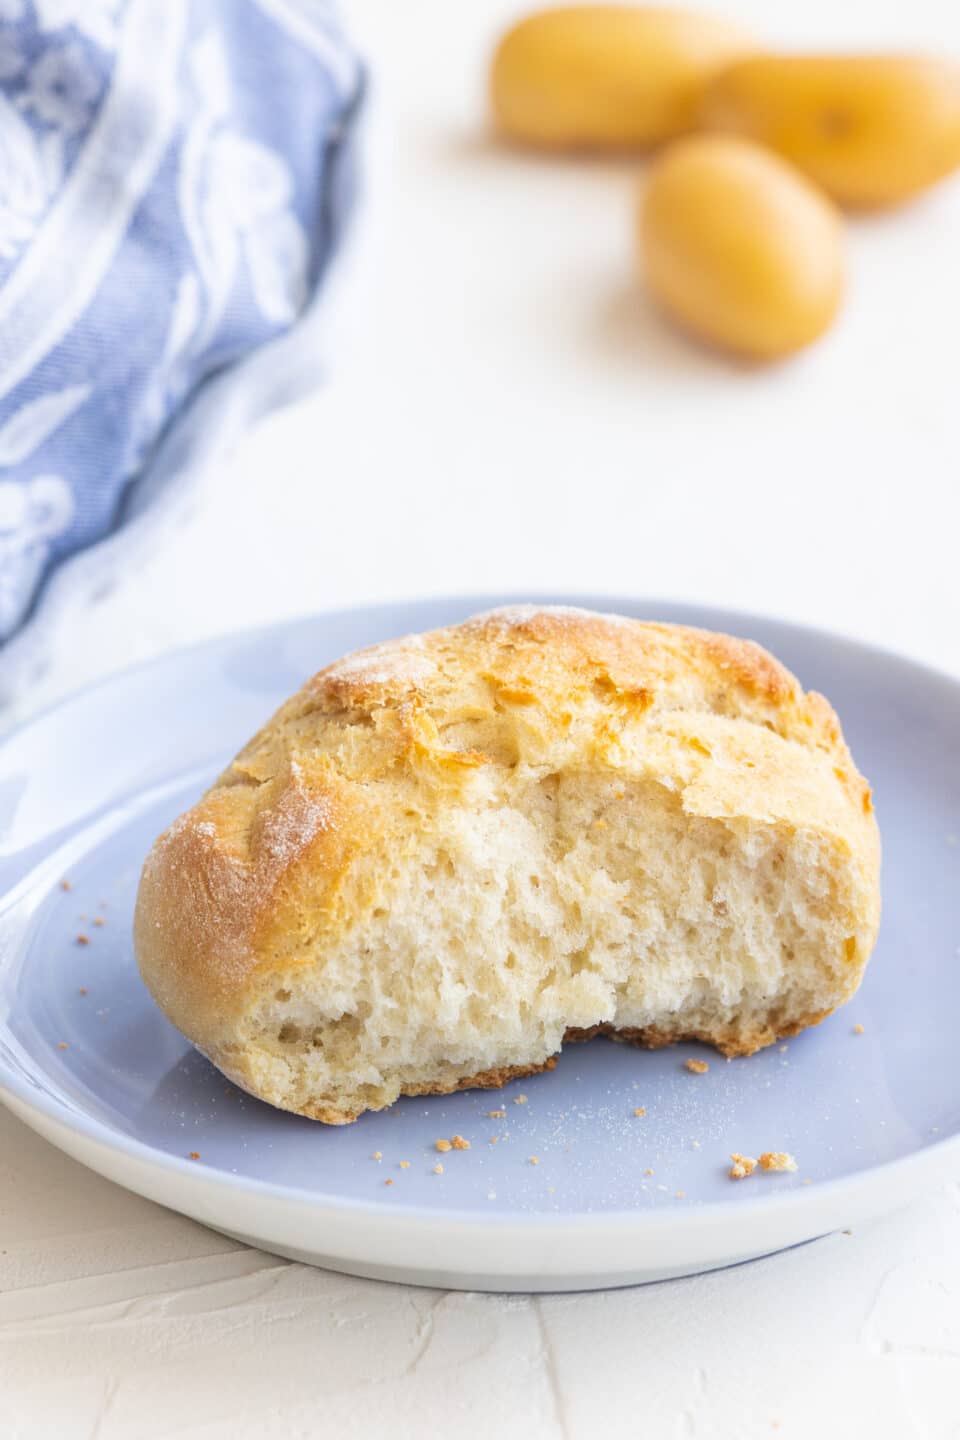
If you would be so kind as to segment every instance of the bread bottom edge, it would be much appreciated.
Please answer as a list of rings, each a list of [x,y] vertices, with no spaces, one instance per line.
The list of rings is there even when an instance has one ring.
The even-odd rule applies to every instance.
[[[819,1023],[834,1011],[830,1008],[788,1023],[743,1034],[718,1036],[704,1031],[670,1030],[655,1026],[619,1028],[609,1023],[602,1023],[586,1028],[568,1028],[564,1034],[563,1044],[585,1043],[599,1036],[621,1043],[647,1049],[661,1049],[680,1042],[702,1042],[716,1049],[727,1059],[748,1057],[778,1040],[792,1037]],[[542,1062],[492,1068],[456,1080],[425,1083],[402,1088],[398,1098],[430,1095],[441,1096],[468,1089],[501,1089],[507,1082],[554,1070],[557,1066],[561,1051]],[[355,1111],[345,1110],[332,1105],[321,1104],[305,1108],[281,1107],[328,1125],[344,1125],[354,1123],[363,1114],[390,1106],[366,1107]],[[252,1094],[256,1094],[234,1073],[229,1078]]]

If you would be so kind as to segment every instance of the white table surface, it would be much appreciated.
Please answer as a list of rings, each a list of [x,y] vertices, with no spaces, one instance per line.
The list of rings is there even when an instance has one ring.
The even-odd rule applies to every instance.
[[[749,372],[699,351],[664,328],[631,279],[630,236],[639,165],[541,163],[500,153],[482,132],[482,64],[494,34],[515,8],[502,0],[354,0],[346,8],[374,69],[366,214],[342,274],[327,387],[263,423],[217,466],[180,535],[96,607],[71,616],[47,677],[20,706],[26,711],[127,662],[219,631],[326,607],[444,591],[609,590],[712,602],[811,622],[906,651],[960,675],[960,264],[960,181],[905,212],[852,226],[850,299],[837,330],[808,356],[775,371]],[[85,1172],[0,1111],[0,1434],[6,1439],[261,1436],[660,1437],[960,1436],[960,1177],[899,1215],[730,1272],[643,1289],[534,1299],[435,1293],[329,1275],[248,1250]],[[728,0],[725,9],[789,44],[923,47],[960,54],[960,10],[954,0],[812,0],[788,10],[759,0]]]

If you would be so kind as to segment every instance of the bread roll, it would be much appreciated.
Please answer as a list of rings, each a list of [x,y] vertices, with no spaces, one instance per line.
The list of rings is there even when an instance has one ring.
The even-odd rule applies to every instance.
[[[693,1038],[738,1057],[817,1023],[856,991],[875,940],[879,915],[879,839],[868,786],[856,769],[832,709],[757,645],[718,634],[565,608],[515,607],[477,616],[460,625],[376,646],[326,667],[281,708],[198,803],[158,838],[143,868],[134,935],[141,973],[161,1009],[233,1082],[276,1106],[337,1125],[389,1105],[401,1095],[442,1094],[551,1068],[564,1040],[601,1033],[653,1047]]]

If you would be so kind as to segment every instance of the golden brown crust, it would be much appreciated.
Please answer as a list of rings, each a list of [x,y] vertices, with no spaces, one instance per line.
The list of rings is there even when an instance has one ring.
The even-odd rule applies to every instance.
[[[333,879],[344,870],[355,847],[351,837],[362,812],[355,796],[349,797],[323,756],[308,768],[291,758],[270,780],[253,787],[234,782],[215,786],[161,837],[145,864],[138,899],[137,942],[139,959],[161,952],[164,963],[151,972],[150,982],[162,1007],[171,993],[185,1007],[215,1010],[229,1005],[261,960],[256,937],[268,916],[283,910],[290,873],[305,865]]]
[[[755,1027],[733,1024],[724,1029],[713,1028],[709,1031],[684,1027],[651,1026],[639,1028],[599,1024],[588,1028],[568,1029],[564,1036],[564,1043],[583,1043],[601,1035],[616,1042],[653,1050],[665,1048],[678,1043],[695,1042],[709,1044],[728,1059],[747,1057],[778,1040],[792,1037],[803,1030],[819,1024],[832,1012],[828,1009],[787,1020],[774,1017],[771,1023],[762,1027]]]
[[[209,792],[157,841],[144,867],[135,920],[136,949],[143,977],[167,1015],[230,1074],[230,1032],[255,990],[378,902],[360,859],[386,849],[399,860],[414,849],[433,814],[458,802],[483,767],[560,769],[570,763],[628,777],[653,754],[662,773],[678,779],[689,815],[785,820],[814,827],[860,857],[866,877],[876,873],[878,845],[868,786],[856,770],[829,702],[802,687],[776,659],[748,640],[576,610],[517,607],[475,617],[459,626],[391,642],[332,663],[307,682],[248,743]],[[822,1018],[820,1014],[769,1028],[692,1034],[654,1028],[621,1032],[615,1037],[655,1047],[681,1039],[706,1039],[727,1054],[745,1054]],[[443,1093],[545,1068],[535,1064],[528,1069],[491,1072],[405,1093]],[[317,1118],[341,1124],[354,1115],[333,1105],[317,1108]]]

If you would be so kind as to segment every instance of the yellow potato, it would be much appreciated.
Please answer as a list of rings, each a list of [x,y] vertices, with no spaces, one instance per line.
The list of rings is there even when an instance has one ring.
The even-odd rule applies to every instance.
[[[829,327],[838,309],[844,286],[843,235],[840,217],[828,199],[787,162],[751,142],[724,136],[699,136],[677,141],[653,164],[640,210],[639,251],[650,290],[667,311],[687,328],[708,341],[751,358],[768,360],[782,357],[812,342]]]
[[[672,9],[599,4],[546,10],[523,19],[503,37],[494,56],[490,80],[491,101],[497,126],[506,137],[540,147],[617,149],[645,147],[694,128],[705,83],[716,71],[755,48],[737,27],[716,17]]]
[[[960,165],[960,66],[932,59],[901,57],[787,57],[751,57],[733,65],[711,81],[704,98],[702,117],[707,127],[744,135],[775,148],[809,174],[840,202],[855,207],[877,207],[897,202],[937,182]]]

